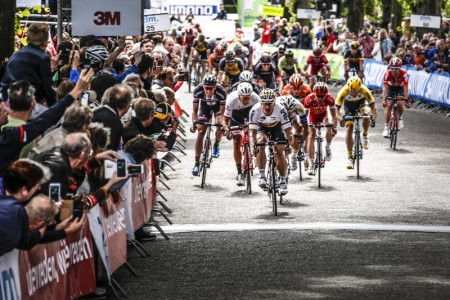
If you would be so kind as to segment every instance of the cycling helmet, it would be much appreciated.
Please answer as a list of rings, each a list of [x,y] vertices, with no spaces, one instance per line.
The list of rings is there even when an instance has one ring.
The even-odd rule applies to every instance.
[[[326,83],[322,82],[318,82],[314,85],[313,90],[313,91],[317,96],[321,97],[325,96],[328,92],[328,87]]]
[[[252,85],[250,83],[246,82],[243,82],[239,84],[237,88],[238,94],[240,96],[250,96],[252,94],[253,90]]]
[[[300,73],[295,73],[290,77],[289,82],[291,85],[293,87],[297,89],[300,88],[303,83],[303,79]]]
[[[241,73],[240,73],[239,77],[239,81],[242,82],[251,82],[253,78],[253,73],[250,71],[246,70]]]
[[[241,44],[237,43],[235,45],[234,43],[233,49],[235,53],[240,53],[242,52],[242,48]]]
[[[284,45],[280,45],[278,48],[278,52],[282,53],[286,52],[284,51],[286,50]]]
[[[105,61],[109,58],[109,55],[107,50],[104,46],[100,45],[96,45],[89,47],[86,51],[86,58],[90,60],[92,64],[96,64]]]
[[[228,50],[225,55],[225,60],[228,61],[233,61],[235,60],[235,56],[233,51],[232,50]]]
[[[249,39],[244,39],[246,40],[243,40],[242,44],[246,47],[248,48],[249,46],[250,48],[251,42]]]
[[[361,79],[357,76],[353,76],[349,78],[347,82],[347,86],[350,91],[357,91],[361,89],[362,84]]]
[[[289,95],[282,96],[280,99],[280,104],[281,104],[289,111],[294,110],[296,106],[296,102],[297,100],[292,96],[288,94]]]
[[[402,65],[402,60],[400,58],[396,57],[395,57],[390,60],[389,65],[392,69],[392,67],[395,68],[400,68]]]
[[[293,58],[294,56],[294,54],[292,50],[287,50],[285,53],[285,57],[288,58]]]
[[[237,43],[242,44],[242,40],[238,38],[237,38],[233,40],[235,41],[233,42]]]
[[[265,52],[265,53],[262,54],[260,59],[261,63],[271,63],[271,59],[270,54]]]
[[[206,75],[203,80],[203,85],[206,86],[216,86],[218,81],[217,82],[217,78],[213,75]]]
[[[215,52],[221,54],[223,54],[224,50],[223,46],[219,44],[219,46],[218,44],[215,48]]]
[[[227,41],[223,39],[223,40],[220,41],[220,45],[225,49],[223,50],[227,50],[228,45]]]
[[[260,94],[261,103],[274,103],[276,98],[274,91],[271,89],[263,89]]]
[[[321,56],[322,54],[322,50],[319,48],[315,48],[317,49],[313,50],[313,55],[316,56]]]
[[[351,48],[357,50],[359,47],[359,42],[358,41],[354,41],[351,45]]]
[[[205,40],[205,36],[202,34],[201,33],[198,37],[198,39],[200,42],[204,42]]]

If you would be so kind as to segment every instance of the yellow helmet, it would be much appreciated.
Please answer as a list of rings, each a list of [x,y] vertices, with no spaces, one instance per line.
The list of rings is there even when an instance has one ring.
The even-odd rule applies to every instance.
[[[361,89],[362,83],[361,79],[357,76],[353,76],[349,78],[347,82],[347,86],[350,91],[356,91]]]

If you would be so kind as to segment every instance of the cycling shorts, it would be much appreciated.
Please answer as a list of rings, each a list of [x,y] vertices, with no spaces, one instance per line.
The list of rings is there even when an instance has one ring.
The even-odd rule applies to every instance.
[[[219,102],[216,103],[212,105],[205,104],[207,103],[203,101],[200,101],[199,116],[198,118],[200,122],[201,121],[209,122],[210,121],[209,118],[212,114],[213,115],[216,117],[221,115],[220,110],[220,106]]]
[[[404,96],[404,90],[403,86],[388,86],[388,90],[387,97],[394,98],[396,96]]]
[[[197,50],[195,50],[195,53],[198,54],[199,59],[203,61],[204,60],[208,60],[207,53],[207,51],[200,52]]]
[[[258,125],[257,133],[260,134],[260,133],[264,134],[268,136],[269,140],[278,141],[287,141],[287,139],[283,130],[282,131],[281,123],[277,123],[276,125],[272,127],[268,127],[262,126],[259,124]]]
[[[227,74],[225,74],[226,76],[229,80],[229,84],[230,86],[238,82],[239,82],[239,74],[237,75],[232,75],[234,76]]]
[[[344,105],[345,115],[351,116],[355,116],[357,112],[360,112],[363,107],[366,106],[365,102],[365,98],[362,98],[362,99],[355,101],[344,101]]]
[[[325,123],[326,118],[327,120],[328,115],[327,113],[319,115],[315,115],[310,112],[309,117],[309,124],[312,124],[317,125],[319,123]]]

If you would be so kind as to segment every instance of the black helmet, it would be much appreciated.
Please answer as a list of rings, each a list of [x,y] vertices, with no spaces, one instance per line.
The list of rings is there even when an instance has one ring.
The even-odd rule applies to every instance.
[[[228,50],[225,55],[225,60],[228,61],[233,61],[235,59],[235,55],[233,51],[232,50]]]
[[[269,54],[268,53],[264,53],[262,54],[260,59],[261,63],[269,63],[271,62],[271,58]]]
[[[293,58],[294,56],[294,54],[292,50],[287,50],[285,53],[285,57],[288,58]]]
[[[206,86],[216,86],[218,81],[217,82],[217,78],[213,75],[206,75],[203,80],[203,85]]]

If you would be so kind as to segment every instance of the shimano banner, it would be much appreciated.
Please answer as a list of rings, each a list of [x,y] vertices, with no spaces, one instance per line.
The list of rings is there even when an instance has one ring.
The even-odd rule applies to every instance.
[[[181,0],[167,0],[161,6],[159,13],[164,13],[168,14],[179,13],[181,16],[181,21],[185,21],[186,17],[191,13],[193,14],[195,22],[202,24],[205,21],[210,20],[216,17],[219,11],[219,7],[222,1],[218,0],[212,0],[208,1],[200,0],[192,0],[188,2]]]

